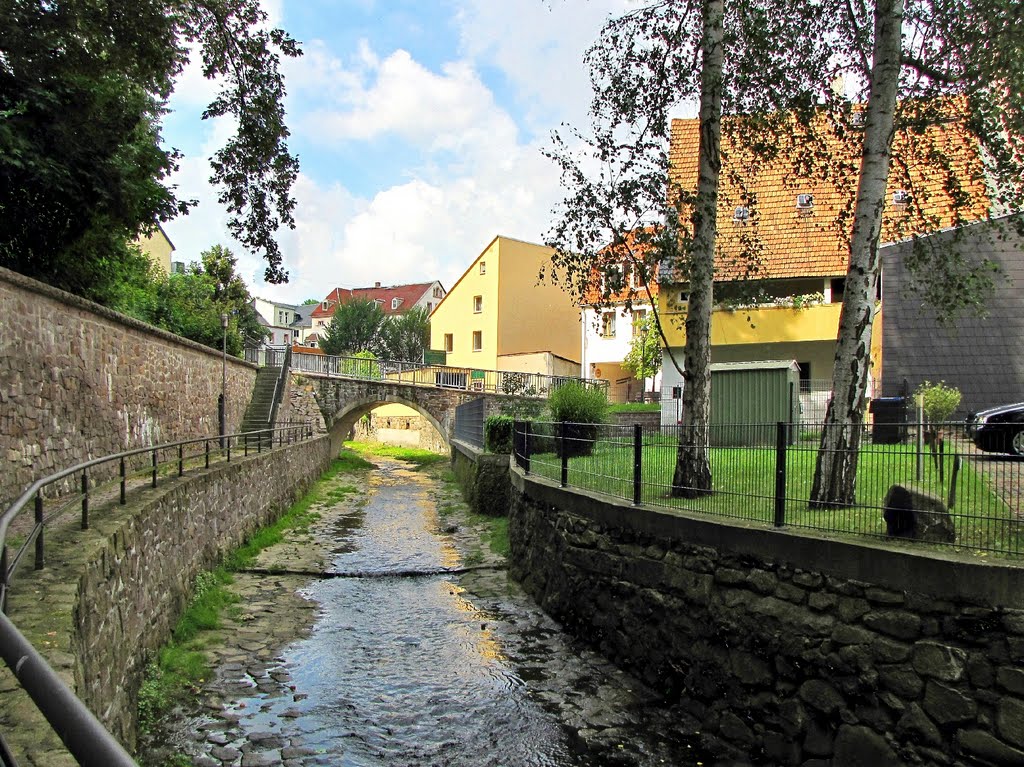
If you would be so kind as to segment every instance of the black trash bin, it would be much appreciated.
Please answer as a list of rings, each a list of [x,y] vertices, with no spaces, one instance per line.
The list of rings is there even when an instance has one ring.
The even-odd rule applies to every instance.
[[[884,397],[872,399],[869,405],[869,411],[873,414],[872,441],[877,444],[895,444],[904,442],[907,438],[908,403],[910,398],[904,397]]]

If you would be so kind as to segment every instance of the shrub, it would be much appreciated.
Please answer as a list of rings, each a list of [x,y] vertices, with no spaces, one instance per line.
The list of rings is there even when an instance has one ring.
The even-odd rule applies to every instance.
[[[605,390],[598,388],[588,387],[577,381],[567,381],[553,391],[549,400],[549,407],[553,421],[566,421],[564,440],[556,440],[557,451],[560,456],[564,454],[570,457],[591,454],[597,434],[597,425],[605,422],[608,409],[608,404]]]
[[[548,405],[553,421],[565,421],[584,424],[599,424],[605,422],[609,405],[605,391],[600,388],[586,386],[577,381],[566,381],[551,392]]]
[[[918,388],[915,393],[921,401],[925,417],[930,424],[939,424],[948,420],[960,405],[961,393],[956,387],[946,386],[944,382],[934,383],[925,380]]]
[[[495,415],[487,418],[484,425],[485,447],[489,452],[503,454],[511,454],[513,451],[514,419],[506,415]]]

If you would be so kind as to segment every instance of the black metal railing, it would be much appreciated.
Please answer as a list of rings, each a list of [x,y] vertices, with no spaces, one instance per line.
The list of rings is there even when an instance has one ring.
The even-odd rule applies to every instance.
[[[313,436],[311,425],[303,424],[221,436],[217,435],[140,448],[90,460],[35,481],[0,517],[0,654],[79,763],[83,765],[132,765],[136,764],[24,637],[6,615],[8,597],[14,577],[31,548],[35,570],[44,569],[46,561],[46,528],[66,516],[71,509],[78,509],[80,529],[85,530],[90,526],[91,500],[127,504],[129,488],[157,487],[161,477],[182,476],[190,469],[209,468],[212,463],[288,445]],[[30,509],[33,517],[19,527],[20,544],[9,553],[8,533]],[[112,475],[111,465],[117,470],[114,480],[97,481],[101,469],[107,467],[106,476]]]
[[[285,349],[285,351],[280,363],[280,372],[277,379],[273,396],[271,409],[268,419],[268,425],[272,425],[276,424],[276,418],[279,407],[283,398],[283,394],[285,390],[285,384],[289,371],[291,356],[291,348]]]
[[[564,486],[584,489],[652,507],[674,508],[754,522],[839,534],[914,541],[1011,556],[1024,555],[1024,458],[980,451],[966,435],[962,423],[935,424],[920,428],[912,424],[874,424],[858,427],[849,448],[824,452],[855,473],[853,501],[811,504],[824,424],[733,424],[710,427],[702,436],[687,434],[681,426],[643,427],[516,421],[514,447],[516,462],[527,473],[544,476]],[[681,439],[706,455],[711,474],[710,489],[686,486],[676,471]],[[905,491],[915,494],[911,504]]]

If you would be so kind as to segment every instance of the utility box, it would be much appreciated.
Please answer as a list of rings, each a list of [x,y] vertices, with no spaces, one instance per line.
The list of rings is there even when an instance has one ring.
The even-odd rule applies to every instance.
[[[776,441],[776,423],[796,424],[800,418],[799,385],[799,366],[795,360],[771,360],[737,363],[715,363],[711,365],[711,426],[710,441],[713,446],[774,445]],[[797,436],[795,428],[790,428],[787,439],[791,445]]]

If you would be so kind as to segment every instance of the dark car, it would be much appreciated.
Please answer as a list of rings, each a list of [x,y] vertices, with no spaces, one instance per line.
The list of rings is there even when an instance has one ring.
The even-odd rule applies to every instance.
[[[968,418],[967,433],[979,449],[988,452],[1012,453],[1018,456],[1024,456],[1024,402],[991,408],[982,411]]]

